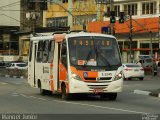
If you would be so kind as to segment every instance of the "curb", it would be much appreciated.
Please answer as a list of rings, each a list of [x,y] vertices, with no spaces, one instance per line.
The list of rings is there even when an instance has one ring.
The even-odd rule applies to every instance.
[[[4,75],[0,75],[1,77],[12,78],[16,78],[25,79],[25,77],[23,76],[16,76]]]
[[[136,94],[145,95],[149,96],[158,97],[160,98],[160,93],[153,92],[149,91],[138,90],[134,90],[135,95]]]

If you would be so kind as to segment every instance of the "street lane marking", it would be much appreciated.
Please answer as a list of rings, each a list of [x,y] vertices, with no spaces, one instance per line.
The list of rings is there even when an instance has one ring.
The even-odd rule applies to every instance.
[[[12,93],[12,96],[16,97],[20,95],[17,93]]]
[[[131,110],[123,109],[116,108],[112,107],[107,107],[90,104],[87,104],[74,102],[70,102],[59,100],[50,100],[58,103],[63,103],[77,105],[85,106],[86,108],[86,106],[91,107],[105,109],[113,110],[126,112],[130,113],[141,114],[149,114],[151,113],[140,112]],[[29,96],[26,97],[27,96],[23,94],[19,94],[22,96],[25,96],[26,98],[32,98],[42,100],[48,101],[50,99],[45,99],[33,96]]]
[[[5,85],[9,83],[4,82],[0,82],[0,84],[1,84]]]
[[[20,85],[18,84],[24,84],[20,82],[14,84]]]

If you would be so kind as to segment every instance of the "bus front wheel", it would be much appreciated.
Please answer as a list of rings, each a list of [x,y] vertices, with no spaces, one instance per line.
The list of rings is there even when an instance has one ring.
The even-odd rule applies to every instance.
[[[62,99],[64,100],[68,100],[69,99],[69,95],[66,91],[66,87],[65,84],[62,84],[62,90],[61,88],[62,94]]]
[[[117,93],[109,93],[108,96],[109,100],[114,100],[112,101],[116,100],[117,97]]]
[[[107,99],[111,100],[116,100],[117,96],[117,93],[104,93],[106,94],[102,94],[99,96],[103,99],[109,98]]]
[[[39,80],[38,85],[38,86],[40,90],[40,94],[43,95],[47,95],[48,93],[48,91],[43,89],[42,90],[41,83]]]

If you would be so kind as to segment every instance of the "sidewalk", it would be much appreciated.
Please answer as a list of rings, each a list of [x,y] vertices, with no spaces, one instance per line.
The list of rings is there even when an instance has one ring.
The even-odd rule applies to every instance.
[[[151,89],[150,88],[146,90],[134,90],[135,95],[136,94],[149,95],[147,96],[159,97],[160,99],[160,85],[159,83],[159,88]],[[147,75],[145,78],[146,81],[148,81],[152,79],[159,80],[160,82],[160,77],[156,75],[156,76],[151,75]]]
[[[160,97],[160,89],[157,89],[149,91],[152,92],[148,95],[156,97]]]

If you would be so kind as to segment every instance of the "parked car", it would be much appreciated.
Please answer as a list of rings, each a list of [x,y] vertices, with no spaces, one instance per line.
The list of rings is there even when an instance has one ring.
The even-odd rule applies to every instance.
[[[142,65],[142,67],[143,67],[145,71],[152,71],[152,68],[154,63],[153,59],[151,55],[139,55],[139,61]]]
[[[0,61],[0,68],[4,68],[5,66],[5,62],[4,61]]]
[[[138,79],[143,80],[145,75],[144,73],[144,69],[139,65],[135,63],[126,63],[124,64],[123,65],[123,73],[124,79],[129,79],[130,80],[132,78],[140,78]]]
[[[19,69],[24,70],[28,68],[28,64],[24,62],[12,62],[14,63],[9,63],[6,67],[6,69]]]

